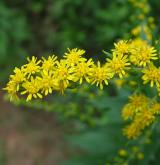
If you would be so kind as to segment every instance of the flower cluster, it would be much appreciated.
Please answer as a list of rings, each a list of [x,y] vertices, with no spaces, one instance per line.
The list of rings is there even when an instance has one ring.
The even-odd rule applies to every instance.
[[[108,80],[112,78],[114,73],[107,65],[101,65],[100,62],[94,63],[92,59],[87,60],[87,59],[83,57],[85,50],[75,49],[71,49],[73,50],[68,49],[68,51],[61,60],[57,60],[57,56],[49,56],[47,59],[43,57],[39,60],[33,56],[30,60],[28,57],[28,63],[19,68],[14,68],[14,74],[10,76],[10,81],[9,81],[5,90],[7,90],[9,94],[11,99],[18,97],[18,94],[22,95],[27,94],[27,102],[33,98],[42,98],[42,97],[52,93],[54,91],[59,91],[63,94],[65,89],[69,87],[74,83],[78,82],[81,84],[85,81],[91,84],[95,84],[102,89],[104,84],[108,85]],[[121,69],[123,69],[124,66],[121,66]]]
[[[149,5],[149,0],[129,0],[131,4],[131,5],[136,12],[131,16],[131,20],[138,23],[137,24],[131,31],[131,34],[136,37],[141,37],[145,38],[144,37],[148,40],[152,40],[152,36],[153,32],[154,31],[156,26],[155,25],[155,21],[153,17],[149,15],[151,8],[150,3]]]
[[[155,48],[149,45],[146,41],[138,39],[133,40],[128,40],[130,41],[121,40],[114,44],[114,49],[111,50],[112,56],[106,59],[106,61],[102,65],[99,61],[95,63],[92,58],[88,59],[84,57],[85,51],[77,48],[70,50],[64,54],[63,58],[59,60],[56,56],[50,56],[47,58],[42,57],[39,61],[34,55],[31,59],[27,59],[28,62],[19,68],[14,68],[14,74],[10,76],[10,79],[5,89],[9,94],[11,99],[18,98],[18,94],[21,95],[27,95],[27,102],[33,98],[41,98],[50,94],[54,91],[59,91],[63,94],[66,89],[72,87],[76,83],[82,84],[84,82],[91,84],[95,84],[101,88],[102,90],[104,85],[108,85],[108,81],[115,76],[121,79],[127,76],[131,67],[139,67],[143,74],[142,78],[145,84],[146,83],[150,82],[152,87],[155,83],[159,91],[160,89],[160,81],[159,77],[160,73],[160,69],[156,68],[152,62],[158,59],[157,54]]]
[[[129,97],[129,103],[128,103],[123,107],[122,112],[122,116],[124,120],[130,120],[132,121],[131,124],[127,125],[124,129],[123,131],[125,136],[126,136],[130,139],[133,139],[140,135],[142,131],[143,130],[150,125],[151,125],[156,118],[157,115],[160,114],[160,103],[156,102],[156,101],[149,98],[144,95],[140,94],[136,94],[134,95]]]

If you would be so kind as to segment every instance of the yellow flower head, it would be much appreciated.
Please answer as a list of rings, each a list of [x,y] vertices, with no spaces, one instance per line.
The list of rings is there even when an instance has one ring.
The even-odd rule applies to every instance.
[[[90,79],[92,84],[95,84],[96,82],[96,86],[100,86],[100,89],[103,89],[103,84],[106,83],[104,84],[108,85],[108,80],[112,78],[113,76],[113,74],[110,69],[104,66],[101,66],[99,60],[97,64],[98,65],[94,65],[90,73]]]
[[[146,68],[141,71],[145,74],[142,76],[143,83],[145,84],[149,82],[150,82],[150,86],[153,87],[155,83],[157,87],[158,86],[160,85],[160,69],[155,66],[152,64],[150,64],[149,67]]]
[[[70,50],[68,47],[68,53],[65,53],[64,57],[67,61],[69,65],[73,66],[79,62],[81,61],[85,61],[86,59],[81,57],[85,52],[85,51],[81,49],[77,49],[77,48]]]
[[[31,97],[35,98],[39,98],[37,97],[42,98],[42,96],[39,92],[41,88],[41,85],[39,80],[38,79],[34,79],[32,76],[30,81],[25,81],[22,85],[22,86],[24,89],[24,91],[20,93],[23,95],[24,94],[28,94],[28,96],[26,100],[27,101],[29,101],[33,98]]]
[[[56,63],[57,57],[53,55],[54,56],[49,56],[46,60],[43,56],[42,58],[43,62],[42,60],[42,69],[48,71],[53,71],[51,70],[55,69],[55,65]]]
[[[56,81],[53,76],[53,72],[52,71],[48,71],[44,70],[41,72],[41,77],[37,77],[37,81],[38,79],[41,84],[42,92],[43,93],[46,95],[48,95],[50,93],[51,94],[53,90],[54,88],[55,90],[54,86],[56,83]]]
[[[140,38],[135,38],[137,39],[131,40],[130,45],[130,51],[133,52],[131,51],[142,46],[147,46],[148,45],[147,41]]]
[[[2,88],[8,92],[10,99],[10,100],[17,99],[18,99],[17,93],[19,90],[19,86],[16,85],[18,84],[14,81],[9,81],[6,86],[5,88]]]
[[[155,117],[152,111],[148,108],[148,109],[142,111],[144,112],[142,112],[136,116],[135,121],[137,119],[141,125],[141,129],[143,129],[147,126],[149,126],[152,122],[153,124],[153,122],[155,119]]]
[[[92,59],[87,60],[89,61],[82,61],[77,64],[74,68],[74,73],[75,81],[79,81],[80,83],[81,85],[82,83],[84,78],[87,82],[90,82],[89,78],[90,72],[92,69],[92,67],[94,64]]]
[[[149,100],[148,99],[145,95],[141,94],[135,94],[129,97],[130,103],[137,112],[142,110],[142,109],[146,108],[147,105]]]
[[[125,70],[129,69],[130,62],[129,64],[128,60],[128,56],[126,55],[121,54],[117,54],[113,53],[113,58],[111,59],[107,59],[106,67],[110,68],[114,74],[118,74],[121,79],[125,74],[126,76],[126,74]]]
[[[133,139],[140,135],[140,134],[145,128],[153,123],[155,119],[155,114],[159,114],[158,113],[160,109],[160,106],[155,103],[153,105],[153,101],[145,96],[143,95],[138,95],[140,96],[134,95],[130,98],[130,103],[126,104],[122,111],[122,116],[125,120],[129,118],[133,119],[132,120],[131,124],[124,128],[124,135],[128,137],[129,138],[133,138]]]
[[[31,60],[28,58],[27,57],[28,63],[29,64],[25,64],[23,67],[23,71],[26,76],[27,74],[29,79],[31,75],[36,73],[39,72],[40,68],[39,64],[41,63],[41,60],[38,60],[37,62],[37,58],[34,56],[32,56]]]
[[[57,62],[57,67],[54,73],[54,75],[57,79],[58,81],[57,88],[61,91],[62,95],[64,93],[64,89],[66,89],[68,87],[69,83],[69,81],[74,81],[75,79],[73,75],[74,69],[72,68],[68,65],[66,60],[62,60],[59,62]]]
[[[118,54],[128,54],[130,51],[130,45],[128,41],[124,40],[120,40],[119,42],[115,43],[114,44],[115,48],[111,51],[113,51],[113,53]]]
[[[123,134],[129,139],[134,139],[140,135],[141,131],[140,123],[136,122],[133,122],[133,123],[127,126],[123,129]]]
[[[160,103],[155,102],[155,104],[154,102],[151,108],[152,113],[155,114],[159,115],[160,113]]]
[[[152,47],[148,45],[138,45],[140,46],[133,48],[135,49],[132,49],[130,57],[130,61],[134,64],[138,66],[142,66],[145,67],[146,65],[151,63],[151,60],[156,60],[157,58],[156,50]]]
[[[15,74],[10,76],[11,80],[15,82],[15,83],[19,83],[24,81],[25,80],[25,76],[21,69],[20,69],[16,67],[14,70],[14,72]]]
[[[133,117],[135,113],[135,110],[130,103],[129,103],[125,105],[122,110],[122,116],[124,120],[128,120],[128,119]]]
[[[24,80],[25,82],[25,76],[21,69],[17,68],[14,69],[14,74],[12,75],[10,75],[10,80],[7,84],[6,88],[3,89],[5,90],[9,93],[10,99],[11,100],[15,99],[13,98],[17,99],[18,98],[17,93],[18,92],[20,87],[20,82],[21,84]]]
[[[124,120],[132,119],[135,115],[137,112],[141,112],[142,111],[148,107],[148,101],[149,101],[147,97],[144,95],[133,95],[129,97],[129,103],[128,103],[123,107],[122,112],[122,116]]]

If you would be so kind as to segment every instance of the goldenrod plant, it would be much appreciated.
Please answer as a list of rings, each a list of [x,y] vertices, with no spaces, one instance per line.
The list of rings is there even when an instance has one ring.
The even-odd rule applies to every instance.
[[[129,5],[135,11],[131,14],[130,21],[132,22],[130,28],[127,27],[124,35],[118,35],[117,40],[106,50],[99,52],[97,56],[93,54],[93,51],[89,51],[80,44],[80,49],[74,47],[77,42],[71,46],[73,49],[69,48],[61,55],[37,56],[29,56],[24,64],[13,69],[13,73],[9,77],[9,81],[3,89],[7,92],[7,98],[16,105],[23,105],[30,108],[41,109],[51,112],[59,112],[71,121],[78,120],[74,126],[80,130],[81,134],[77,136],[73,135],[71,141],[79,146],[86,151],[91,153],[88,158],[82,157],[82,164],[86,165],[90,164],[97,165],[103,164],[108,165],[148,165],[153,162],[157,162],[156,154],[158,153],[160,147],[158,136],[159,132],[160,98],[160,44],[158,40],[155,40],[155,32],[157,28],[155,19],[151,14],[151,6],[149,0],[131,0],[123,1],[117,3]],[[76,161],[72,161],[67,165],[77,165]],[[111,5],[114,11],[115,5]]]
[[[37,59],[34,55],[31,59],[27,58],[28,62],[19,68],[14,68],[14,74],[10,76],[10,79],[5,89],[8,93],[10,95],[10,99],[18,98],[19,96],[26,95],[26,101],[39,98],[41,99],[54,91],[58,91],[63,95],[66,89],[79,84],[80,85],[83,83],[87,83],[91,85],[95,84],[100,87],[101,90],[103,90],[104,85],[109,85],[111,79],[116,78],[123,80],[127,77],[128,78],[132,75],[131,71],[134,70],[141,75],[139,81],[143,81],[143,85],[149,83],[151,87],[155,87],[157,90],[157,97],[160,90],[160,69],[154,65],[159,58],[157,51],[153,46],[149,45],[146,41],[140,39],[128,40],[130,41],[121,40],[114,44],[114,49],[112,49],[110,53],[110,57],[106,58],[105,62],[95,62],[92,58],[88,59],[84,57],[85,52],[84,50],[75,48],[70,50],[64,54],[63,58],[59,60],[56,56],[50,56],[46,59],[47,58]],[[158,103],[156,99],[149,98],[142,94],[136,94],[136,93],[130,96],[130,102],[124,106],[122,113],[124,120],[132,119],[132,123],[126,127],[123,131],[125,135],[129,138],[134,138],[138,136],[144,128],[148,126],[153,123],[156,117],[160,111],[160,103]]]

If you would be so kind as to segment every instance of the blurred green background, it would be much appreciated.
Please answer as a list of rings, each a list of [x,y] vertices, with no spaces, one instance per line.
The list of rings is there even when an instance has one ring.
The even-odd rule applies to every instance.
[[[65,96],[54,95],[46,99],[43,103],[39,101],[35,101],[28,103],[22,100],[14,105],[4,101],[4,92],[0,92],[0,165],[58,165],[62,163],[70,165],[103,165],[117,154],[117,150],[124,146],[126,139],[122,136],[121,129],[123,125],[120,115],[120,109],[123,105],[131,91],[118,89],[112,84],[110,88],[106,88],[103,92],[93,87],[89,87],[85,85],[74,90],[67,91]],[[39,57],[53,54],[62,57],[67,48],[73,48],[78,47],[86,50],[87,58],[92,57],[102,61],[106,58],[102,50],[108,51],[113,47],[113,43],[121,38],[130,39],[130,32],[136,25],[142,23],[132,19],[132,16],[139,11],[134,8],[128,0],[58,0],[0,0],[0,79],[1,87],[4,87],[12,71],[15,66],[21,66],[25,61],[27,57],[33,55]],[[149,3],[151,10],[150,16],[154,16],[156,23],[156,34],[158,37],[159,31],[160,4],[159,0],[154,0]],[[147,153],[152,156],[157,154],[159,148],[153,145]],[[149,164],[150,160],[148,157],[143,164]],[[152,163],[157,164],[156,158]],[[142,164],[142,162],[136,162],[136,164]]]
[[[8,76],[7,74],[15,65],[23,63],[27,56],[32,55],[38,56],[54,54],[62,56],[67,47],[72,48],[76,47],[86,49],[87,53],[87,56],[101,56],[97,58],[103,58],[102,50],[111,48],[111,46],[115,40],[124,36],[128,32],[131,27],[129,23],[130,8],[128,1],[124,0],[118,0],[114,2],[111,0],[104,1],[104,0],[97,1],[89,0],[73,0],[75,1],[67,0],[30,0],[26,1],[24,0],[20,1],[2,0],[0,3],[0,17],[1,15],[0,24],[0,67],[4,70],[0,77],[2,82]]]

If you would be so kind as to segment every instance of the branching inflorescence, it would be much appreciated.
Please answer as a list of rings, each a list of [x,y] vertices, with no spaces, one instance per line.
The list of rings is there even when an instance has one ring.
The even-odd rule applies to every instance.
[[[141,39],[128,40],[130,41],[121,40],[114,44],[114,49],[111,50],[111,52],[105,62],[101,63],[101,61],[95,62],[92,58],[88,59],[84,57],[85,51],[77,48],[71,50],[69,49],[60,60],[54,55],[47,58],[42,57],[39,61],[34,55],[31,59],[27,59],[28,63],[25,64],[19,68],[14,68],[14,74],[10,76],[9,81],[5,89],[8,93],[10,95],[10,99],[18,98],[21,95],[26,95],[26,101],[29,101],[33,98],[42,98],[50,94],[54,91],[59,91],[62,95],[66,89],[79,84],[86,83],[91,84],[95,84],[103,90],[104,85],[108,85],[111,79],[115,77],[119,77],[119,79],[123,79],[125,77],[130,75],[130,71],[136,69],[141,74],[141,78],[144,84],[149,83],[151,87],[155,86],[157,89],[157,91],[160,91],[160,68],[158,68],[154,65],[154,61],[158,60],[157,50],[145,41]],[[134,95],[135,96],[130,97],[130,102],[124,107],[122,115],[124,120],[131,119],[132,123],[124,129],[124,134],[129,138],[133,138],[137,137],[144,128],[153,122],[157,113],[159,113],[159,107],[160,107],[158,103],[150,103],[149,99],[142,95],[138,96]]]

